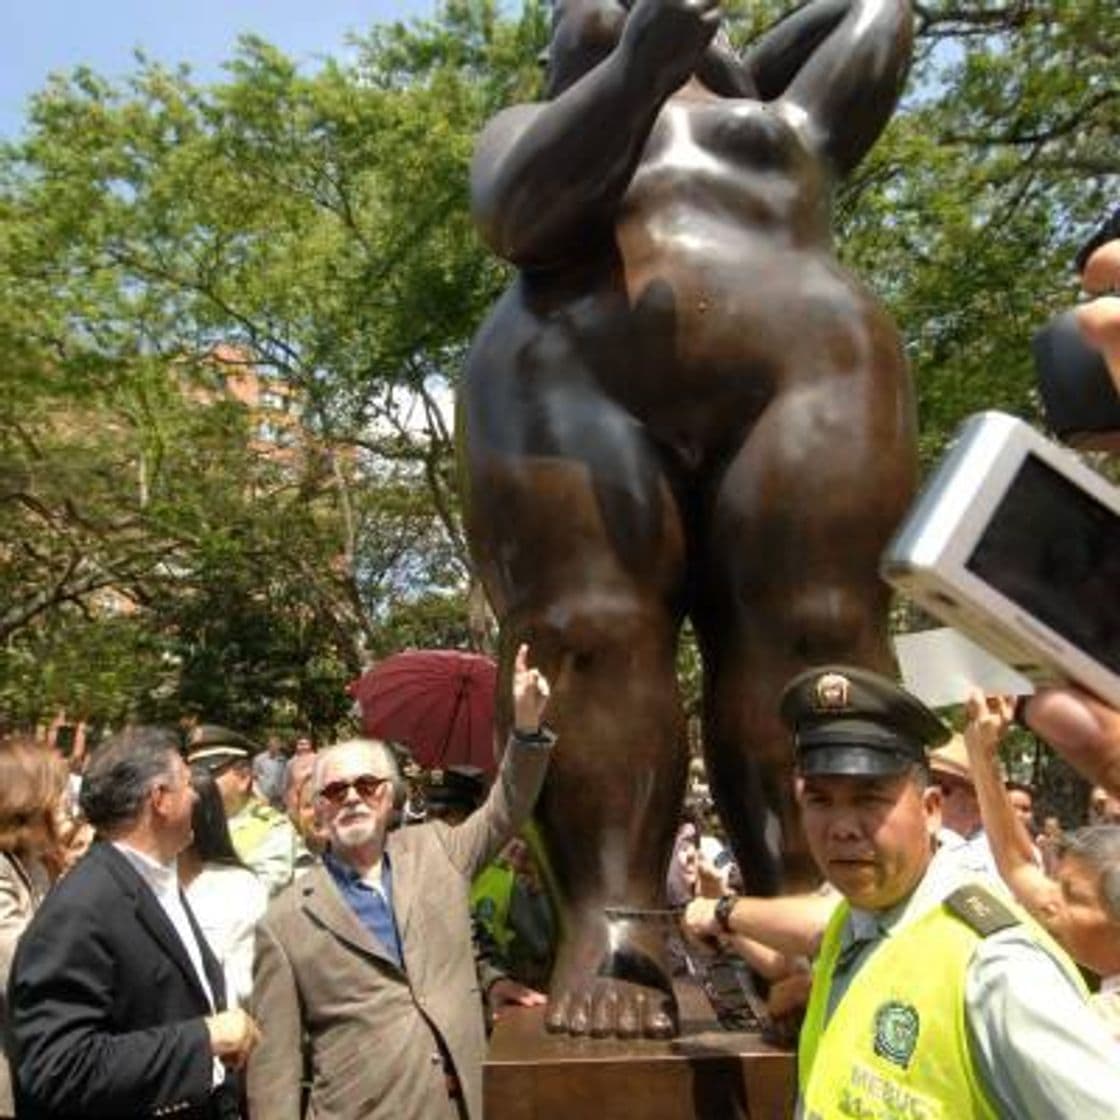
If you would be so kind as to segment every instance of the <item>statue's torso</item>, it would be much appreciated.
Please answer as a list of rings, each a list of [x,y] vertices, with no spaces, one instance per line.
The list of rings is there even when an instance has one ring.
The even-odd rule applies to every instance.
[[[560,267],[524,274],[496,310],[486,346],[489,380],[504,366],[516,378],[529,369],[542,379],[587,377],[646,424],[652,432],[692,457],[751,424],[775,392],[795,377],[818,377],[822,349],[841,363],[858,360],[868,325],[891,330],[884,314],[863,286],[840,267],[832,252],[829,225],[830,184],[818,158],[794,123],[796,110],[755,101],[718,98],[693,82],[668,100],[660,112],[611,227],[573,244],[573,260]]]

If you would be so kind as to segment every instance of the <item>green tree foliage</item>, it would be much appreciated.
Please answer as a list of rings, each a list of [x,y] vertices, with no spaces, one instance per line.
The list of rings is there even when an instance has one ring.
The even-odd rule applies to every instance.
[[[376,28],[311,75],[259,38],[242,39],[224,81],[208,86],[142,59],[120,87],[85,69],[53,79],[31,105],[26,138],[0,152],[0,339],[5,355],[0,423],[0,706],[26,720],[62,705],[96,719],[198,713],[256,731],[270,724],[331,726],[346,710],[342,686],[367,657],[409,644],[479,644],[486,630],[468,611],[470,574],[460,523],[447,404],[470,337],[509,275],[478,244],[467,213],[467,173],[474,136],[499,106],[536,97],[548,4],[529,0],[518,11],[486,0],[453,0],[430,21]],[[1031,331],[1074,294],[1073,248],[1120,193],[1115,45],[1120,42],[1120,8],[1109,0],[936,0],[918,5],[918,57],[901,113],[837,199],[838,244],[844,257],[890,304],[904,333],[918,385],[923,462],[931,463],[962,416],[981,407],[1002,406],[1036,418],[1028,349]],[[301,403],[297,454],[279,459],[260,446],[260,414],[224,398],[211,360],[216,348],[238,355],[268,382],[292,388]],[[735,0],[726,18],[734,40],[748,42],[786,6],[776,0]]]
[[[475,132],[501,102],[529,95],[546,26],[540,8],[508,22],[487,5],[462,4],[421,26],[381,28],[355,44],[355,61],[306,76],[263,40],[243,39],[225,82],[208,88],[142,59],[123,89],[84,69],[53,81],[32,104],[27,140],[3,152],[0,337],[7,349],[0,544],[6,709],[26,720],[60,705],[91,719],[195,713],[253,730],[274,722],[331,726],[347,706],[342,684],[360,670],[366,652],[387,652],[396,634],[436,644],[469,640],[461,609],[466,571],[446,410],[449,387],[475,324],[502,281],[499,267],[478,248],[466,211],[466,171]],[[204,355],[230,347],[263,377],[294,387],[303,410],[297,459],[278,463],[253,440],[259,417],[229,401],[201,403],[197,389],[222,395]],[[85,668],[84,652],[121,665],[113,677]]]

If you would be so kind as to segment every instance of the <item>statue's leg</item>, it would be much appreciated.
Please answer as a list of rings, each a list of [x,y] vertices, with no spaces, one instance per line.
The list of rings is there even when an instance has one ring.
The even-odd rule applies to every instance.
[[[668,981],[662,931],[655,926],[608,923],[604,906],[653,907],[663,905],[663,883],[685,779],[686,751],[674,670],[675,643],[682,605],[684,538],[676,503],[655,449],[630,416],[570,376],[554,398],[545,393],[526,410],[526,386],[507,400],[489,400],[491,409],[505,404],[501,447],[485,446],[483,429],[469,444],[468,524],[478,566],[501,622],[503,680],[519,643],[526,641],[553,688],[547,719],[560,736],[537,812],[560,909],[561,934],[546,1020],[550,1030],[596,1035],[665,1035],[675,1031],[675,1006]],[[509,709],[502,709],[498,724],[508,727]]]
[[[816,875],[804,844],[793,803],[790,736],[778,717],[778,699],[786,681],[805,667],[826,662],[847,662],[890,672],[892,663],[887,636],[888,590],[877,575],[879,555],[911,499],[916,473],[909,391],[902,360],[888,347],[874,368],[789,384],[774,399],[722,476],[713,482],[708,523],[702,528],[703,578],[698,581],[693,613],[705,662],[704,730],[708,769],[716,803],[725,822],[749,891],[766,894],[803,885]]]

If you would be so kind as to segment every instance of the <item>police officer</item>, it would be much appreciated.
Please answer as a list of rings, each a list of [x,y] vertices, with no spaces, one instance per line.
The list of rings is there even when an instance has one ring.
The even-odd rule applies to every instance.
[[[823,937],[799,1048],[799,1115],[816,1120],[845,1116],[1060,1117],[1115,1118],[1120,1097],[1120,1049],[1090,1010],[1083,981],[1067,955],[1028,916],[978,881],[964,879],[958,862],[937,853],[941,792],[930,784],[926,748],[948,740],[949,730],[922,704],[883,677],[862,669],[833,665],[803,672],[788,684],[781,701],[781,716],[794,732],[798,792],[808,844],[824,875],[844,896]]]
[[[287,817],[254,791],[252,758],[261,749],[259,745],[238,733],[218,725],[207,724],[194,728],[187,751],[187,761],[192,767],[201,766],[210,771],[220,791],[234,848],[242,861],[260,877],[272,896],[293,880],[297,870],[313,860]]]

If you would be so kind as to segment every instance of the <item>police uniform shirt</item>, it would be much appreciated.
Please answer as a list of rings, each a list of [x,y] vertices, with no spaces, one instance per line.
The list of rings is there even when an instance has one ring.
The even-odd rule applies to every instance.
[[[1001,877],[985,831],[981,829],[966,837],[951,829],[942,827],[938,834],[940,850],[952,851],[954,861],[962,874],[971,877],[982,877],[999,887],[1005,897],[1011,897],[1011,892]]]
[[[239,857],[267,886],[271,897],[292,881],[306,851],[302,841],[287,817],[256,797],[252,797],[241,810],[228,818],[228,824],[234,847]]]
[[[968,969],[965,986],[965,1019],[977,1073],[1000,1114],[1028,1120],[1051,1120],[1075,1117],[1079,1120],[1116,1120],[1120,1107],[1120,1047],[1050,955],[1020,926],[1013,926],[979,940]],[[841,934],[841,951],[833,977],[828,1017],[880,940],[895,934],[974,876],[963,874],[952,848],[940,848],[914,894],[888,911],[872,912],[853,908]]]

